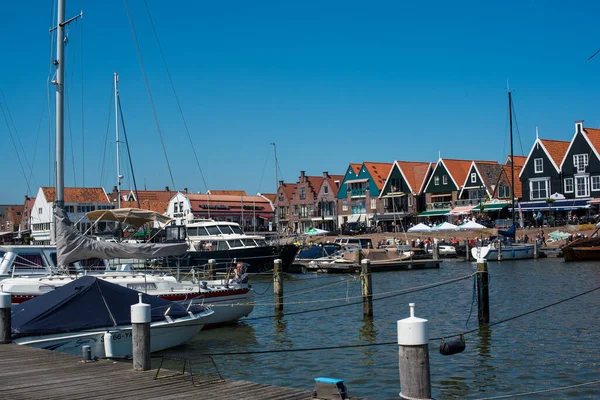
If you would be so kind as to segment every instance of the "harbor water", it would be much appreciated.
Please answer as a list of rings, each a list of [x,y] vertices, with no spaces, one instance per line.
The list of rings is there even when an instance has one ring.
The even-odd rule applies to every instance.
[[[172,351],[191,355],[225,353],[229,355],[215,355],[214,359],[223,377],[311,390],[315,377],[324,376],[344,379],[350,395],[373,399],[398,399],[400,393],[396,321],[409,315],[409,303],[416,302],[416,315],[429,320],[430,338],[446,337],[477,328],[477,306],[474,299],[474,282],[472,277],[456,282],[405,294],[400,292],[473,274],[476,264],[446,259],[440,269],[377,273],[373,275],[374,318],[363,318],[360,300],[361,290],[359,278],[346,275],[291,275],[285,279],[285,307],[283,315],[274,316],[272,277],[256,277],[252,280],[258,303],[250,317],[235,325],[201,332],[190,344]],[[600,351],[598,346],[600,323],[600,289],[525,316],[465,335],[466,351],[446,357],[439,353],[440,340],[431,341],[429,346],[433,397],[437,399],[479,399],[529,392],[540,392],[526,397],[530,399],[565,398],[600,398],[600,384],[581,386],[555,391],[541,391],[600,380]],[[537,260],[489,263],[490,283],[490,323],[508,319],[590,290],[600,286],[600,269],[597,263],[565,263],[562,259],[548,258]],[[291,352],[285,350],[386,343],[390,344],[361,347]],[[282,350],[278,352],[258,354],[231,354],[236,353],[259,352],[267,350]]]

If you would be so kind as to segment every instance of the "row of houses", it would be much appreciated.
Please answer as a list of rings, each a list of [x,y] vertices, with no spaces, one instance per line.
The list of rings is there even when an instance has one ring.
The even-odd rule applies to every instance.
[[[584,128],[583,121],[576,121],[574,132],[570,141],[544,139],[537,136],[527,156],[508,157],[502,164],[496,161],[440,158],[435,162],[396,161],[389,163],[373,162],[349,163],[344,175],[307,176],[303,170],[297,183],[280,182],[276,199],[279,231],[302,232],[312,226],[328,230],[335,230],[349,223],[359,223],[387,231],[398,230],[399,225],[407,225],[423,219],[460,218],[474,214],[483,215],[489,220],[495,220],[500,216],[511,218],[513,196],[519,204],[520,215],[525,219],[531,219],[535,213],[542,212],[545,217],[580,218],[590,214],[600,202],[600,129]]]

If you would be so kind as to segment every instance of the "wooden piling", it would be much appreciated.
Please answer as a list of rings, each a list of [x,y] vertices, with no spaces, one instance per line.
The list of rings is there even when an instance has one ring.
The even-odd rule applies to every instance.
[[[438,259],[439,261],[439,244],[437,243],[433,243],[432,246],[433,247],[432,249],[433,259],[437,261]]]
[[[471,256],[469,246],[469,240],[467,239],[465,240],[466,256],[466,261],[469,262]]]
[[[428,344],[428,320],[414,317],[414,303],[410,303],[410,317],[397,321],[397,328],[399,351],[398,355],[399,359],[400,383],[401,388],[400,397],[407,400],[418,399],[422,400],[431,399],[431,385],[429,359]]]
[[[151,369],[151,337],[150,333],[151,311],[150,305],[142,303],[142,295],[140,292],[139,297],[139,303],[135,304],[131,306],[132,340],[133,369],[136,371],[147,371]]]
[[[214,280],[215,278],[215,272],[216,260],[214,259],[209,259],[208,262],[208,275],[207,279],[210,280]]]
[[[478,260],[477,267],[477,277],[476,284],[478,303],[478,320],[480,326],[489,324],[490,317],[489,308],[489,302],[488,269],[487,260],[483,259]]]
[[[361,279],[362,287],[363,309],[363,316],[373,316],[372,293],[372,284],[371,263],[370,259],[363,259],[361,262]]]
[[[535,240],[534,245],[534,252],[533,257],[534,259],[538,259],[539,255],[538,242],[539,241]]]
[[[283,286],[283,282],[282,259],[275,259],[274,262],[273,276],[274,292],[274,296],[275,310],[280,311],[284,309],[283,302],[283,293],[284,289]]]
[[[11,295],[7,293],[0,292],[0,344],[6,344],[12,342],[11,335]]]
[[[502,240],[498,240],[498,261],[502,261]]]

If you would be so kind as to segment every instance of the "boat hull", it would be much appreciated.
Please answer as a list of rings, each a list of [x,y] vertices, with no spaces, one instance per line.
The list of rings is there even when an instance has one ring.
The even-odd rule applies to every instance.
[[[532,259],[534,258],[534,245],[523,245],[521,246],[507,246],[502,248],[502,260]],[[489,261],[498,261],[499,249],[486,246],[487,247],[475,247],[471,249],[471,255],[475,260],[482,259]]]
[[[566,247],[562,249],[565,262],[582,261],[596,261],[600,260],[600,247]]]

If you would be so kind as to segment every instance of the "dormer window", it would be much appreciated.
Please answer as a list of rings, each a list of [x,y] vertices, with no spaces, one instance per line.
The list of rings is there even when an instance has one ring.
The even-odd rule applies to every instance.
[[[476,173],[471,173],[471,183],[476,183],[477,179],[477,177]]]
[[[573,160],[574,166],[579,174],[585,172],[585,167],[588,166],[588,155],[586,154],[577,154],[573,156]]]
[[[538,159],[534,159],[534,169],[535,173],[543,173],[543,159],[541,158],[536,158]]]

